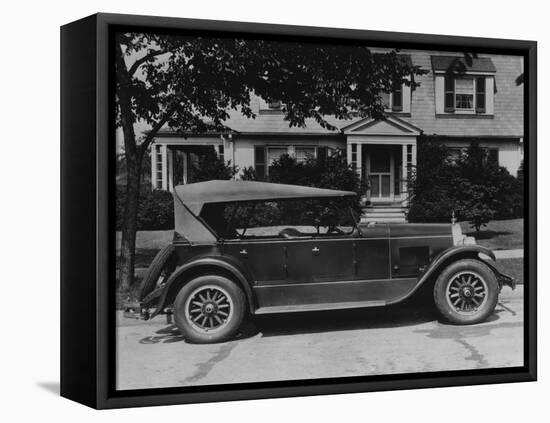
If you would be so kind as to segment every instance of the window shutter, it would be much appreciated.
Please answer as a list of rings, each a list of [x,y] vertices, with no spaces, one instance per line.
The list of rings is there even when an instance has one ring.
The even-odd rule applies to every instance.
[[[321,146],[317,148],[317,158],[320,163],[325,162],[328,156],[328,148],[323,146]]]
[[[476,78],[476,113],[486,113],[486,82],[485,78]]]
[[[451,113],[455,111],[455,106],[454,102],[455,94],[455,83],[454,78],[450,77],[445,77],[444,90],[445,90],[444,101],[444,112]]]
[[[266,161],[265,146],[255,146],[254,151],[254,168],[258,179],[263,180],[266,175]]]
[[[393,95],[392,110],[396,112],[399,112],[403,110],[403,93],[401,85],[400,87],[393,92]]]
[[[494,164],[498,166],[499,162],[499,157],[498,159],[499,153],[499,152],[498,148],[490,148],[488,151],[487,159],[489,163],[490,163]]]

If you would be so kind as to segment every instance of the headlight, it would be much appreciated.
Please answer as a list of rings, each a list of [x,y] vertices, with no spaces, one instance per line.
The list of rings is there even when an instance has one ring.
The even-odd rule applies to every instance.
[[[460,225],[457,223],[453,223],[452,226],[453,245],[455,246],[462,245],[475,245],[476,241],[474,237],[470,237],[463,234]]]

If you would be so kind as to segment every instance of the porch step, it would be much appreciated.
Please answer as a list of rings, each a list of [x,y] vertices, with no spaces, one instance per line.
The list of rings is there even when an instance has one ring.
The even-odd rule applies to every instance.
[[[382,222],[402,223],[406,222],[406,214],[408,209],[399,205],[390,205],[378,206],[380,205],[372,206],[372,205],[365,208],[362,215],[361,222],[365,223],[372,222]]]

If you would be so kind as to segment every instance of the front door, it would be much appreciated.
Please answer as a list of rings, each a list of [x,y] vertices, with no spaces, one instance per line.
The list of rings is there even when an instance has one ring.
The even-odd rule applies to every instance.
[[[370,197],[371,201],[392,201],[394,196],[393,187],[393,175],[392,171],[394,167],[394,158],[392,150],[390,148],[378,147],[372,147],[368,153],[368,167],[367,171],[369,176],[370,190]]]

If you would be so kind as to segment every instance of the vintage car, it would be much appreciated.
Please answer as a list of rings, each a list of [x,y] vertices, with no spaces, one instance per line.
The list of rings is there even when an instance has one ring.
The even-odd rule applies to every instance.
[[[503,285],[515,287],[513,279],[499,272],[494,265],[495,256],[490,250],[475,244],[475,239],[464,236],[458,224],[361,223],[351,204],[357,204],[356,193],[300,186],[248,181],[213,181],[177,186],[174,193],[175,227],[173,242],[158,253],[142,282],[138,308],[133,311],[147,319],[161,313],[172,314],[176,324],[186,340],[197,343],[221,342],[235,335],[247,315],[386,306],[403,301],[425,286],[432,291],[436,308],[444,319],[454,324],[473,324],[484,321],[493,312]]]

